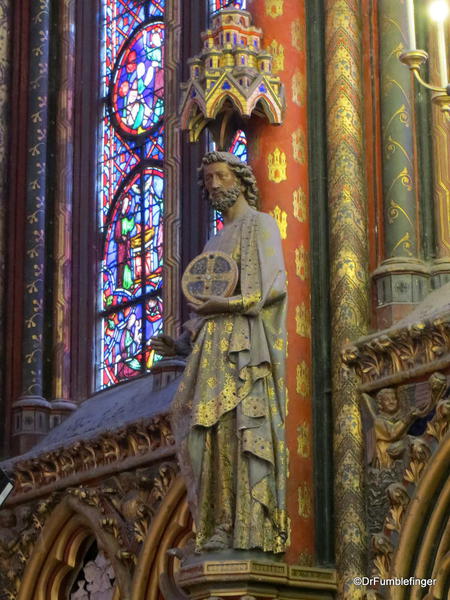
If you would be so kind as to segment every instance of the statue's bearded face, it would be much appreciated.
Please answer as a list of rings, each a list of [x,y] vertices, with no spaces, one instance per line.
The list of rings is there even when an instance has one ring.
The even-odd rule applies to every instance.
[[[205,186],[208,192],[211,204],[214,209],[223,212],[233,206],[242,192],[238,180],[226,162],[218,162],[204,166],[204,180]]]

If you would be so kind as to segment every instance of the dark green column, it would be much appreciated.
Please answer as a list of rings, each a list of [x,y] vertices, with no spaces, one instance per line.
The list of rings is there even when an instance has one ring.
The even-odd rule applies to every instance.
[[[380,0],[379,11],[381,86],[382,153],[384,216],[384,261],[374,274],[377,284],[379,328],[387,327],[410,311],[415,304],[421,301],[428,290],[429,273],[421,258],[422,254],[419,227],[419,207],[415,145],[415,135],[413,86],[410,72],[399,60],[399,54],[407,48],[407,34],[406,8],[404,3]]]
[[[30,4],[29,56],[29,78],[26,198],[24,276],[24,308],[22,340],[22,394],[13,406],[13,445],[16,452],[24,452],[48,431],[49,410],[50,405],[43,397],[43,357],[44,335],[45,274],[46,185],[48,120],[48,92],[50,0],[33,0]]]

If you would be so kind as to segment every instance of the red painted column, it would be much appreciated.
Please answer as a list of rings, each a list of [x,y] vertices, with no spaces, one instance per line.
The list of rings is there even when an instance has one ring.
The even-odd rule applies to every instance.
[[[290,522],[290,543],[286,556],[287,562],[309,564],[314,561],[314,540],[311,378],[311,320],[310,297],[307,138],[305,9],[303,0],[292,2],[285,0],[249,0],[246,7],[253,15],[254,24],[263,29],[263,46],[273,54],[273,72],[280,77],[285,89],[287,107],[283,125],[277,126],[253,122],[248,132],[249,144],[249,160],[257,178],[262,200],[261,210],[272,213],[279,223],[283,244],[288,277],[288,348],[287,369],[288,415],[286,425],[286,435],[289,452],[289,472],[287,492],[287,505]]]

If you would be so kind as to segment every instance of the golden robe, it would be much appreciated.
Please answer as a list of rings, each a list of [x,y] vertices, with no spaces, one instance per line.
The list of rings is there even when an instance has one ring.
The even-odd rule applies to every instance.
[[[278,226],[271,216],[249,208],[245,214],[225,227],[206,244],[204,251],[221,251],[227,253],[238,263],[239,281],[230,305],[231,312],[198,317],[184,325],[191,332],[192,351],[173,403],[172,420],[178,447],[180,467],[186,482],[188,497],[196,525],[196,543],[198,551],[218,530],[226,533],[233,549],[255,549],[276,553],[283,552],[286,538],[285,490],[286,472],[286,453],[284,437],[285,397],[284,373],[286,345],[286,278]]]

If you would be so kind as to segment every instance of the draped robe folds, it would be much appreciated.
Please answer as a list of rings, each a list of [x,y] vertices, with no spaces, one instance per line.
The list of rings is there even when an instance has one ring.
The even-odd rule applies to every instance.
[[[218,530],[227,533],[231,547],[238,549],[255,549],[276,553],[284,552],[286,537],[285,487],[286,477],[286,453],[284,437],[285,397],[284,373],[286,346],[286,278],[278,226],[271,216],[249,208],[244,215],[226,226],[206,244],[204,251],[222,251],[232,256],[239,266],[239,282],[230,303],[230,312],[195,318],[184,325],[191,335],[192,348],[184,374],[174,399],[172,414],[173,429],[177,440],[179,460],[196,526],[196,545],[198,551]]]

